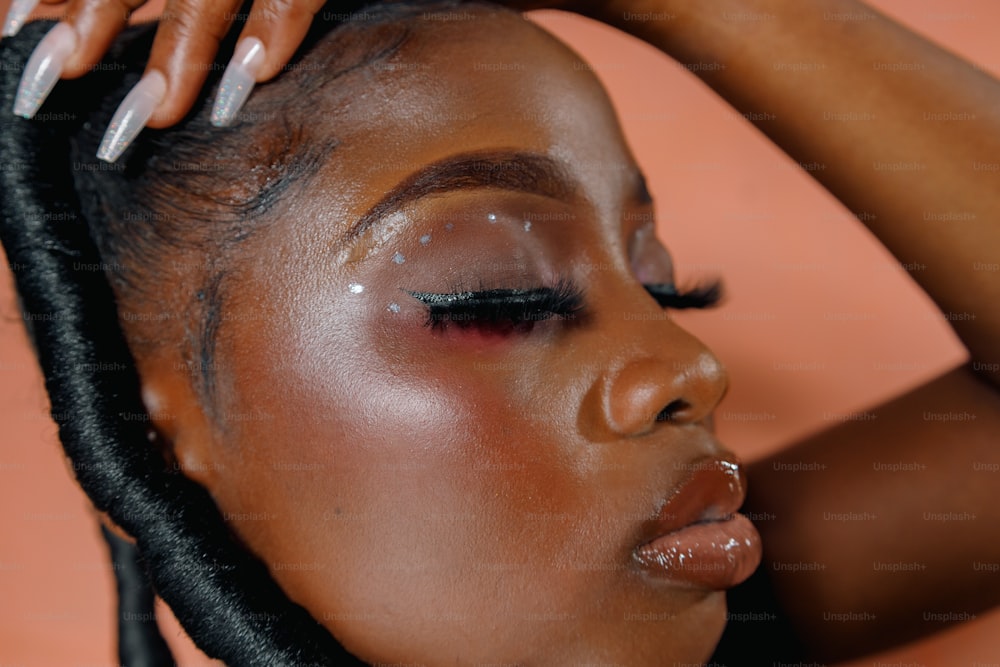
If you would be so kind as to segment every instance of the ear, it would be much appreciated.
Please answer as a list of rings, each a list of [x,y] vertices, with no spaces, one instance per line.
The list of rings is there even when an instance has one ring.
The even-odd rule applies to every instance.
[[[186,365],[174,359],[158,356],[137,363],[142,389],[142,399],[150,419],[150,436],[153,443],[160,448],[169,464],[175,466],[187,476],[211,491],[215,481],[215,473],[220,467],[216,460],[215,433],[202,400],[191,378],[185,371]]]

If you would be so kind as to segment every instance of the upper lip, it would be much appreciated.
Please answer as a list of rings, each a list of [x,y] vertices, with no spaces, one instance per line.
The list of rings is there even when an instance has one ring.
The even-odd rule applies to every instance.
[[[693,524],[725,520],[738,510],[743,503],[746,492],[745,475],[738,461],[729,458],[705,457],[685,464],[686,474],[673,492],[660,502],[654,516],[644,527],[642,545]]]

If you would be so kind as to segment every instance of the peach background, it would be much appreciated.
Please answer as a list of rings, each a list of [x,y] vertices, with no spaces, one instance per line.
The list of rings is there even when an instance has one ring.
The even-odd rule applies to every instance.
[[[683,321],[713,347],[731,370],[732,390],[717,414],[721,437],[745,457],[754,457],[829,425],[840,415],[876,404],[961,363],[965,353],[929,301],[855,220],[833,199],[685,71],[645,45],[584,20],[556,13],[539,13],[537,19],[580,51],[611,90],[628,136],[658,202],[661,233],[675,255],[681,276],[724,275],[731,299],[715,313],[684,314]],[[5,268],[0,282],[0,538],[0,666],[116,665],[114,653],[112,579],[90,504],[74,483],[57,443],[38,372],[28,349]],[[1000,74],[1000,4],[994,0],[877,0],[873,4],[995,74]],[[944,666],[1000,661],[1000,613],[995,613],[924,642],[876,658],[880,662]],[[210,663],[192,647],[165,611],[162,625],[184,666]],[[816,370],[786,370],[796,363]],[[1000,250],[994,248],[990,262],[1000,260]],[[873,658],[852,665],[872,664]]]

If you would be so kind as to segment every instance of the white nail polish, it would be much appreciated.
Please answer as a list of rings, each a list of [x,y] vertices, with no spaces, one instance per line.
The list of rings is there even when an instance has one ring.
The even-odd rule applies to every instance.
[[[39,0],[13,0],[9,10],[5,19],[2,35],[4,37],[16,35],[23,25],[25,20],[38,4]]]
[[[262,41],[255,37],[247,37],[240,40],[220,82],[211,117],[211,123],[219,127],[229,125],[246,101],[256,82],[256,77],[265,60],[265,50]]]
[[[103,137],[97,155],[99,159],[113,163],[129,145],[145,126],[154,111],[158,107],[166,93],[166,80],[158,70],[149,70],[127,95],[116,111]]]
[[[18,90],[13,108],[14,114],[30,119],[34,115],[53,89],[59,78],[66,61],[76,49],[77,39],[74,29],[66,23],[58,23],[45,36],[32,52],[19,83]]]

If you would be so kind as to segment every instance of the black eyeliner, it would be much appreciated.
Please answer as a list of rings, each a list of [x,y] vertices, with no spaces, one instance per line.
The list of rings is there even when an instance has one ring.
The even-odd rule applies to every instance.
[[[571,319],[582,311],[584,302],[582,291],[568,280],[560,280],[553,287],[519,288],[503,288],[439,293],[407,291],[409,295],[422,302],[428,309],[427,325],[433,328],[442,328],[452,324],[462,327],[501,327],[529,329],[533,323],[555,318]]]
[[[573,319],[584,311],[584,293],[569,279],[560,279],[554,286],[527,288],[495,288],[475,290],[461,290],[443,293],[403,290],[426,306],[428,312],[425,324],[433,329],[444,329],[451,325],[463,328],[476,328],[501,333],[528,332],[536,322],[552,319]],[[716,281],[681,290],[671,283],[647,284],[643,286],[660,306],[667,309],[702,309],[716,306],[722,297],[721,282]]]

